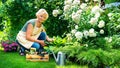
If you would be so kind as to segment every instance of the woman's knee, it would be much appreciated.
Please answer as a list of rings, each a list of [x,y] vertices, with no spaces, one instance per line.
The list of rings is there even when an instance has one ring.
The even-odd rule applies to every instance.
[[[35,47],[37,51],[40,47],[40,44],[35,42],[34,42],[32,46],[34,49]]]
[[[45,32],[41,32],[41,33],[38,39],[41,40],[46,40],[46,33]]]
[[[45,32],[41,32],[41,34],[39,34],[43,37],[46,37],[46,33]]]

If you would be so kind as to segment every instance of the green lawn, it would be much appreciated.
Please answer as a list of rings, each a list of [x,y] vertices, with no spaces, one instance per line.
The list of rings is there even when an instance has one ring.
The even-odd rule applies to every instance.
[[[79,66],[74,64],[73,66],[73,64],[69,65],[68,64],[64,66],[57,66],[53,57],[51,56],[50,55],[50,60],[47,62],[34,62],[26,61],[26,60],[25,56],[21,56],[17,53],[19,52],[5,52],[2,50],[0,50],[0,68],[88,68],[85,66]]]

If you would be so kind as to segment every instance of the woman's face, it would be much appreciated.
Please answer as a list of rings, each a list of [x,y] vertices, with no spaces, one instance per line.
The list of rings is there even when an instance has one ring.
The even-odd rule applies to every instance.
[[[43,13],[39,14],[38,13],[37,18],[39,22],[44,22],[46,20],[47,14]]]

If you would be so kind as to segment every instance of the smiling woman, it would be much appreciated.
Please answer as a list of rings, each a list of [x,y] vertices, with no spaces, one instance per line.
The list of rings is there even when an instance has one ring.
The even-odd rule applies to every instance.
[[[26,23],[23,27],[19,32],[17,36],[17,41],[20,46],[21,44],[20,54],[22,55],[26,54],[25,53],[24,54],[25,50],[29,50],[31,47],[36,48],[37,51],[39,52],[43,51],[43,48],[46,44],[43,42],[46,40],[50,42],[54,41],[52,40],[54,39],[49,38],[46,33],[44,28],[43,23],[44,22],[48,19],[48,14],[46,10],[44,9],[40,9],[36,14],[36,19],[31,19],[28,21]]]

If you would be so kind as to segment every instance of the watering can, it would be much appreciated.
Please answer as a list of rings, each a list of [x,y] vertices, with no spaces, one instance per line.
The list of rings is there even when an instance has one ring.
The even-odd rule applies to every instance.
[[[52,53],[57,64],[57,65],[61,66],[65,65],[65,53],[64,53],[60,51],[58,52],[57,57],[55,55],[53,51],[52,52]]]
[[[60,51],[58,52],[57,57],[55,55],[52,49],[51,50],[51,46],[49,46],[47,50],[48,53],[51,53],[52,52],[54,58],[57,64],[57,65],[61,66],[65,65],[65,61],[66,57],[65,59],[65,53],[64,53]],[[49,44],[48,42],[47,44]]]

